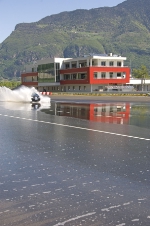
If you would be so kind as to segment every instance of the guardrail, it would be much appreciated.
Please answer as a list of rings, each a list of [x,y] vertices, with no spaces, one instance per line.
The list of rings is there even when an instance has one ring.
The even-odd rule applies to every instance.
[[[150,92],[146,91],[133,91],[129,92],[125,91],[127,92],[123,91],[125,92],[121,91],[94,91],[92,92],[39,92],[43,95],[72,95],[70,96],[75,95],[90,95],[88,96],[92,95],[90,96],[95,95],[99,96],[106,95],[126,95],[141,96],[139,95],[144,96],[150,96]]]
[[[51,92],[40,92],[40,94],[45,95],[51,95],[53,93]]]

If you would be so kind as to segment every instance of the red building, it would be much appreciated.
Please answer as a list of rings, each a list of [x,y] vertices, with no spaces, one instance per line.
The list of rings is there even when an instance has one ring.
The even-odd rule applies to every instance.
[[[110,90],[121,90],[126,89],[126,83],[129,83],[130,79],[130,68],[124,66],[124,62],[127,58],[116,55],[108,54],[110,55],[97,55],[99,56],[92,55],[76,58],[56,58],[38,61],[34,65],[30,65],[26,67],[26,71],[21,75],[23,85],[37,87],[39,91],[60,92],[88,92]]]

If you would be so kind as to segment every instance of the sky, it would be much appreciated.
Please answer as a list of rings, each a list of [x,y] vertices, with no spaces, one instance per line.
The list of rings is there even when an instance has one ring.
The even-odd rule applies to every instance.
[[[35,22],[45,17],[65,11],[72,11],[78,9],[89,9],[102,7],[106,6],[113,7],[126,0],[0,0],[0,43],[4,41],[11,33],[15,28],[16,24],[26,22],[26,23]]]

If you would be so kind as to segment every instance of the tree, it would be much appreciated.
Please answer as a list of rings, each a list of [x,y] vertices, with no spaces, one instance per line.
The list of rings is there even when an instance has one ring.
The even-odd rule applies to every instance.
[[[4,86],[11,89],[15,88],[21,84],[21,82],[19,81],[13,81],[4,80],[0,81],[0,86]]]
[[[136,78],[150,78],[148,69],[147,68],[145,65],[143,65],[138,69],[133,69],[132,76]]]

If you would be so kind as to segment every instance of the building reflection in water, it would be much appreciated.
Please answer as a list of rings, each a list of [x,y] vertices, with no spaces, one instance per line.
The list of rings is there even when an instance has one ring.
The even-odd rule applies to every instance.
[[[119,104],[114,103],[108,104],[110,103],[96,104],[69,103],[65,103],[61,102],[62,103],[55,103],[55,104],[51,106],[52,111],[41,110],[46,113],[59,116],[63,116],[88,120],[98,122],[108,123],[121,124],[127,124],[129,123],[130,111],[130,104],[128,103],[117,103]]]

